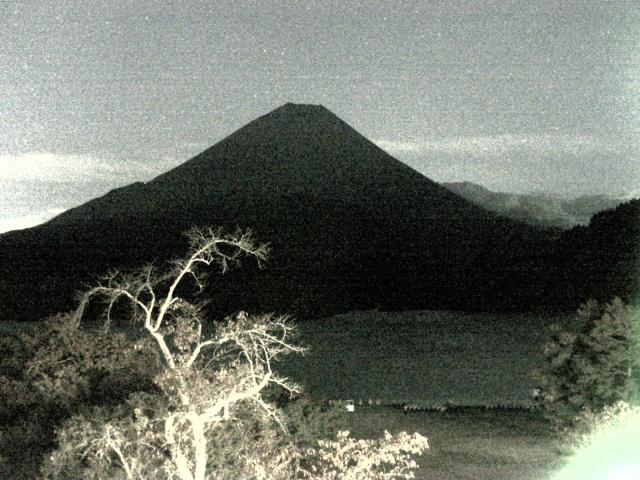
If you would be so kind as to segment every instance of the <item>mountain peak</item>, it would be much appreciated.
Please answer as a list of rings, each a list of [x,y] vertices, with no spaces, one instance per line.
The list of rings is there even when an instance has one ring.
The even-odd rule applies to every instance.
[[[282,110],[299,111],[309,111],[328,110],[323,105],[319,104],[309,104],[288,102],[280,106],[276,110],[284,109]]]
[[[420,195],[443,197],[442,207],[456,201],[449,192],[383,151],[328,109],[322,105],[287,103],[254,120],[192,159],[152,180],[151,184],[173,184],[176,189],[189,188],[195,190],[204,188],[210,194],[226,194],[239,191],[246,196],[264,195],[268,196],[289,195],[298,193],[319,198],[337,198],[357,204],[377,205],[378,210],[381,200],[376,196],[383,194],[400,198],[412,197],[417,203]],[[419,185],[408,193],[404,191],[407,184]]]
[[[288,102],[273,110],[262,117],[263,118],[275,118],[273,117],[292,119],[314,119],[331,117],[338,119],[336,115],[324,106],[319,104],[301,104]]]

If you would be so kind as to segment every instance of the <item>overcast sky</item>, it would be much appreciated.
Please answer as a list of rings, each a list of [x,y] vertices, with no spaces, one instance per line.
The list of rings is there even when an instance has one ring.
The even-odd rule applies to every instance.
[[[251,120],[287,102],[321,103],[377,144],[436,181],[470,180],[496,190],[520,192],[539,190],[569,194],[639,192],[640,175],[640,3],[635,1],[525,1],[521,2],[281,1],[42,1],[0,1],[0,231],[37,221],[119,185],[152,177],[200,152]]]

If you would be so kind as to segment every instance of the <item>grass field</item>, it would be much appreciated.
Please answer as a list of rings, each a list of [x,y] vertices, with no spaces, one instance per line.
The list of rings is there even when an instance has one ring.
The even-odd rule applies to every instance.
[[[348,418],[348,428],[354,437],[371,438],[380,436],[385,429],[393,433],[401,431],[418,432],[428,438],[430,450],[418,459],[419,469],[416,473],[416,479],[435,480],[546,480],[559,467],[560,457],[553,445],[548,428],[534,412],[519,411],[472,409],[449,410],[444,412],[421,411],[404,413],[400,409],[389,407],[367,407],[358,407]]]

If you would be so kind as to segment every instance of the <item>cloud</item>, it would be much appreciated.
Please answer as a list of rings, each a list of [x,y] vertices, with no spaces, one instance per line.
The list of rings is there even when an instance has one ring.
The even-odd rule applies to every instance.
[[[434,139],[420,139],[398,140],[378,139],[375,143],[382,148],[392,153],[422,154],[433,153],[494,156],[501,156],[510,154],[515,152],[542,155],[554,153],[572,153],[576,155],[601,152],[618,152],[622,150],[622,145],[605,136],[585,135],[574,135],[553,133],[543,134],[514,134],[483,136],[469,136]]]
[[[630,138],[601,135],[572,135],[556,133],[474,136],[426,139],[377,140],[377,144],[416,170],[435,181],[469,181],[481,184],[492,190],[519,193],[542,191],[576,196],[585,194],[602,193],[619,196],[621,192],[635,192],[640,179],[635,144]]]
[[[159,157],[152,162],[147,163],[98,158],[90,155],[66,154],[57,154],[49,152],[32,152],[19,154],[0,154],[0,233],[20,229],[28,228],[45,222],[65,210],[101,195],[112,189],[136,181],[147,181],[180,163],[180,158],[169,156]]]
[[[0,154],[0,179],[19,180],[66,181],[70,182],[146,180],[162,172],[158,165],[151,165],[140,162],[124,161],[119,161],[108,159],[101,159],[88,155],[66,154],[59,154],[48,152],[30,152],[14,155]]]
[[[0,234],[5,232],[33,227],[47,221],[61,213],[66,209],[62,208],[56,208],[50,208],[44,211],[15,217],[0,218]]]

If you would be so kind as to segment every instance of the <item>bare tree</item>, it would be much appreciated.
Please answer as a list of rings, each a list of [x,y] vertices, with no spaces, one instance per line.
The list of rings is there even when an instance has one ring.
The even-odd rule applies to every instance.
[[[81,296],[79,306],[72,320],[77,329],[90,301],[95,297],[106,301],[105,328],[109,328],[115,305],[123,300],[132,306],[131,315],[160,351],[165,366],[154,380],[161,393],[136,392],[114,410],[96,409],[88,416],[83,414],[72,417],[58,432],[59,448],[53,452],[40,470],[48,479],[85,478],[104,478],[194,480],[249,478],[255,480],[410,479],[417,464],[409,458],[428,449],[427,439],[416,433],[410,436],[403,432],[376,440],[352,440],[347,432],[340,432],[336,441],[320,441],[317,448],[304,448],[296,444],[279,417],[277,408],[264,398],[265,388],[275,384],[293,393],[301,391],[298,386],[273,372],[272,363],[288,353],[303,353],[304,349],[295,345],[295,330],[287,317],[269,315],[251,316],[243,312],[213,324],[213,333],[206,336],[202,303],[193,303],[179,294],[185,282],[192,281],[202,292],[207,268],[216,263],[224,272],[244,256],[253,257],[260,263],[266,259],[267,245],[256,245],[249,232],[223,236],[220,230],[194,229],[188,232],[191,253],[186,258],[174,261],[166,274],[149,265],[131,274],[112,272]],[[257,444],[254,436],[235,431],[247,415],[261,422],[263,441]],[[223,444],[231,421],[236,421],[232,431],[244,446],[236,455],[236,444]],[[220,448],[231,447],[233,460],[230,471]]]
[[[110,273],[82,296],[75,318],[79,323],[90,300],[97,296],[106,300],[106,326],[110,323],[113,306],[123,298],[132,305],[134,319],[141,322],[145,331],[154,339],[162,355],[166,368],[155,381],[170,400],[176,400],[176,407],[164,417],[163,442],[171,451],[170,459],[164,469],[182,480],[204,480],[207,476],[207,432],[232,417],[234,406],[247,401],[254,402],[270,419],[279,420],[275,408],[261,397],[260,393],[270,384],[277,384],[292,392],[298,391],[298,386],[276,375],[272,369],[272,362],[285,354],[304,351],[291,343],[293,327],[286,317],[263,316],[251,317],[243,312],[216,325],[215,332],[209,339],[203,336],[202,306],[178,296],[179,287],[189,278],[202,290],[206,273],[202,269],[216,263],[224,273],[244,255],[255,258],[261,264],[269,253],[266,245],[256,245],[249,232],[224,236],[220,230],[194,229],[188,232],[191,253],[188,258],[174,261],[171,271],[159,275],[151,265],[133,274]],[[113,426],[106,430],[108,440],[96,444],[116,455],[128,479],[138,478],[134,466],[140,464],[140,459],[128,458],[125,437],[115,433]]]

